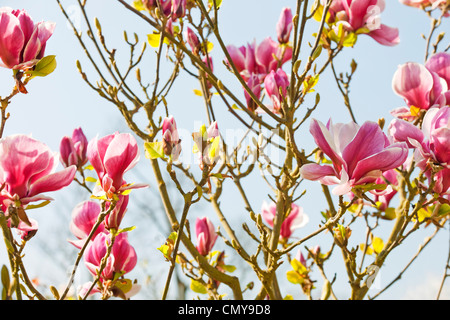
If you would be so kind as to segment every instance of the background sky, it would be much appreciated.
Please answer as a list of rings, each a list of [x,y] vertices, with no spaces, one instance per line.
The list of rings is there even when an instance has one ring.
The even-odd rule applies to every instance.
[[[29,94],[15,96],[9,108],[11,116],[6,125],[5,136],[17,133],[31,134],[57,152],[62,136],[71,135],[73,129],[81,126],[88,139],[118,131],[129,132],[118,111],[89,88],[81,78],[75,66],[75,61],[80,60],[91,81],[98,79],[88,62],[78,42],[55,1],[15,0],[11,1],[0,0],[0,5],[26,9],[35,21],[46,20],[58,23],[55,32],[48,42],[46,54],[56,54],[58,67],[49,77],[33,79],[27,86]],[[335,62],[338,72],[348,72],[352,58],[358,62],[358,68],[351,85],[351,101],[356,118],[359,123],[384,117],[387,124],[392,118],[388,111],[403,105],[403,100],[392,91],[391,82],[397,66],[409,61],[424,62],[425,43],[420,34],[428,34],[430,20],[419,10],[402,5],[397,1],[389,1],[382,15],[382,23],[400,29],[401,44],[394,47],[381,46],[368,36],[360,36],[355,47],[346,49]],[[40,229],[35,238],[27,245],[25,262],[32,277],[38,277],[42,285],[64,286],[67,279],[66,274],[75,260],[76,251],[66,240],[71,237],[68,229],[71,209],[89,196],[74,183],[62,192],[53,193],[54,203],[29,215],[39,221]],[[168,231],[152,177],[152,169],[142,154],[140,165],[130,175],[138,182],[150,182],[150,189],[133,191],[133,203],[123,223],[138,226],[130,235],[130,241],[136,248],[139,258],[139,266],[130,275],[145,286],[138,298],[160,298],[162,287],[158,280],[164,280],[168,267],[157,248],[163,243]],[[294,7],[296,2],[291,0],[224,0],[220,12],[220,26],[225,43],[240,46],[255,39],[258,43],[268,36],[276,37],[275,26],[282,8],[286,6]],[[386,299],[432,299],[436,297],[447,257],[449,242],[449,230],[442,230],[395,286],[380,297]],[[117,48],[119,59],[128,60],[128,51],[123,42],[123,31],[136,32],[143,42],[153,30],[115,1],[88,1],[87,10],[92,24],[94,16],[99,18],[110,47]],[[189,77],[183,74],[176,83],[168,100],[171,112],[175,117],[181,132],[188,134],[207,121],[202,100],[192,92],[200,86]],[[369,295],[374,294],[394,279],[416,252],[423,239],[434,231],[429,228],[419,232],[389,256]],[[326,72],[315,89],[321,96],[321,104],[313,116],[325,123],[331,116],[334,122],[349,122],[350,118],[330,72]],[[309,193],[298,202],[311,219],[306,227],[294,233],[294,237],[300,238],[315,230],[322,219],[320,213],[326,206],[318,184],[304,184]],[[222,206],[238,233],[244,235],[239,225],[250,220],[241,200],[230,182]],[[243,182],[253,207],[259,208],[263,200],[269,201],[267,195],[271,190],[257,177]],[[340,274],[335,292],[344,298],[348,292],[341,256],[336,252],[331,263],[324,267],[330,279],[335,273]],[[222,65],[223,55],[217,46],[213,49],[214,70],[238,96],[243,96],[239,85]],[[225,108],[216,108],[216,115],[222,133],[234,142],[237,122]],[[152,55],[153,48],[149,47],[141,67],[144,81],[152,81],[154,62]],[[0,69],[0,96],[7,96],[14,85],[10,70]],[[63,4],[82,32],[86,30],[75,1],[63,0]],[[189,216],[193,224],[196,216],[209,215],[215,224],[220,224],[207,204],[195,206]],[[306,125],[300,131],[297,139],[306,151],[315,147]],[[365,232],[365,226],[356,224],[351,240],[352,246],[357,246]],[[305,244],[309,247],[327,242],[329,235],[324,234]],[[304,298],[295,286],[287,283],[285,291],[297,298]],[[89,278],[82,265],[75,281],[80,284]],[[384,223],[380,228],[380,237],[386,238],[392,224]],[[231,255],[227,262],[241,268],[249,268]],[[306,33],[308,37],[317,30],[317,23],[311,23]],[[184,161],[191,161],[189,149],[184,147]],[[450,298],[448,280],[442,297]],[[0,262],[4,263],[4,248],[0,245]],[[280,268],[280,278],[290,267],[286,265]],[[439,31],[449,30],[448,18]],[[226,248],[219,238],[215,249]],[[321,287],[321,277],[317,274],[317,288]],[[251,281],[252,270],[243,277]],[[247,298],[252,298],[257,292],[250,292]],[[186,135],[185,144],[190,141]],[[314,294],[320,295],[320,288]]]

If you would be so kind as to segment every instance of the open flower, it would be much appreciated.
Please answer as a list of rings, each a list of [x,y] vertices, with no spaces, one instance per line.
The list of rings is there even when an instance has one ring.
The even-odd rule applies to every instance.
[[[399,44],[399,34],[398,29],[389,27],[381,23],[380,14],[385,8],[385,0],[335,0],[329,10],[329,18],[327,22],[331,25],[336,41],[340,41],[340,36],[342,31],[353,37],[355,42],[358,34],[367,34],[380,44],[388,46],[393,46]],[[322,0],[322,5],[327,2]]]
[[[435,183],[434,191],[440,194],[449,192],[450,184],[450,107],[445,106],[441,108],[432,108],[427,111],[424,117],[421,129],[406,121],[399,119],[395,119],[390,123],[389,130],[395,141],[406,141],[411,148],[415,148],[415,159],[417,167],[424,171],[429,178],[431,178],[432,171],[435,171],[434,177]],[[431,166],[437,166],[434,170]]]
[[[70,230],[77,240],[69,240],[69,243],[73,244],[77,248],[81,249],[97,221],[99,216],[101,212],[101,207],[99,203],[91,200],[80,202],[72,211],[70,226]],[[102,222],[98,227],[93,235],[91,242],[99,233],[106,232],[104,224]]]
[[[304,178],[310,180],[317,180],[326,185],[339,185],[333,189],[333,194],[340,195],[348,193],[355,187],[370,188],[385,171],[396,168],[404,163],[408,154],[408,147],[405,142],[391,143],[377,123],[368,121],[360,126],[352,122],[345,124],[332,124],[331,119],[327,126],[317,120],[313,119],[310,126],[310,131],[316,143],[323,153],[330,158],[332,165],[306,164],[301,167],[301,173]]]
[[[303,212],[303,208],[293,203],[291,205],[291,209],[289,213],[282,223],[280,234],[280,238],[285,241],[287,241],[295,230],[299,228],[304,227],[309,221],[309,217]],[[273,227],[273,222],[276,215],[276,203],[272,202],[269,204],[264,201],[261,210],[261,214],[263,218],[269,225],[269,226]]]
[[[33,67],[38,61],[44,57],[46,43],[53,33],[56,24],[52,22],[44,22],[34,23],[32,19],[25,10],[14,10],[8,7],[4,7],[0,9],[0,66],[12,69],[19,69],[24,70]]]
[[[197,245],[196,247],[200,254],[205,256],[210,252],[215,243],[218,236],[215,231],[214,226],[207,216],[206,217],[198,218],[197,217],[195,227],[197,239]]]
[[[244,80],[248,81],[253,74],[257,75],[262,83],[265,77],[272,71],[276,71],[281,66],[292,58],[292,50],[289,46],[281,45],[269,37],[258,44],[255,41],[239,48],[233,45],[226,46],[231,58],[231,59],[237,70]]]
[[[67,186],[73,181],[76,171],[76,166],[71,166],[55,173],[58,162],[58,154],[51,151],[48,146],[39,141],[34,139],[27,135],[20,135],[7,136],[0,140],[0,186],[4,185],[1,194],[2,204],[5,209],[11,204],[16,206],[25,208],[29,203],[44,200],[54,200],[43,193],[45,193],[59,190]]]
[[[113,194],[120,194],[126,190],[145,187],[148,185],[141,184],[129,185],[124,179],[124,174],[135,166],[140,158],[138,146],[136,141],[132,135],[127,133],[120,133],[116,133],[100,138],[95,138],[89,142],[88,146],[87,155],[90,162],[94,168],[99,178],[99,182],[94,191],[94,195],[100,197],[105,196],[112,199]]]
[[[90,242],[86,250],[84,257],[85,264],[91,274],[95,277],[100,276],[96,288],[89,292],[90,288],[87,283],[79,289],[79,294],[85,297],[88,293],[92,294],[96,292],[101,292],[103,300],[113,296],[125,299],[137,293],[141,287],[128,279],[123,278],[124,275],[132,271],[137,263],[137,257],[135,249],[129,244],[127,232],[121,232],[115,236],[114,243],[112,243],[111,251],[107,258],[108,251],[111,244],[111,234],[99,233],[94,240]],[[106,258],[106,262],[103,269],[101,270],[104,258]]]
[[[446,104],[445,92],[447,91],[447,85],[437,73],[429,70],[427,67],[421,64],[412,62],[407,63],[399,66],[393,77],[392,83],[393,91],[398,95],[402,97],[413,115],[418,113],[418,109],[427,110],[432,107],[436,106],[440,107]]]

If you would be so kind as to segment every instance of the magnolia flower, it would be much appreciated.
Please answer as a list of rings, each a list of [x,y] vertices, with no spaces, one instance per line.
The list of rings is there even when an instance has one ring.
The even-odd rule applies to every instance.
[[[287,8],[283,8],[278,21],[276,27],[278,42],[281,43],[288,43],[289,41],[290,35],[293,28],[293,20],[292,22],[293,17],[291,9],[286,7]]]
[[[391,144],[377,123],[368,121],[364,123],[361,127],[355,123],[351,122],[347,124],[332,124],[331,119],[326,126],[318,120],[313,119],[310,126],[310,131],[316,143],[323,153],[331,159],[333,165],[306,164],[301,167],[301,173],[304,179],[318,181],[326,185],[337,185],[332,192],[337,195],[343,195],[358,187],[370,188],[385,171],[396,168],[404,163],[408,154],[408,147],[406,143],[402,142]]]
[[[418,63],[409,62],[400,66],[399,66],[393,77],[392,86],[395,93],[403,98],[408,107],[411,108],[411,113],[414,115],[420,109],[426,110],[435,106],[442,107],[446,102],[445,93],[447,90],[447,84],[439,77],[438,73],[431,71],[425,66]]]
[[[163,120],[162,130],[163,140],[163,150],[166,155],[171,156],[174,161],[177,160],[181,152],[181,139],[179,138],[179,134],[177,128],[176,122],[173,116],[171,115]]]
[[[375,194],[374,202],[379,203],[378,209],[381,211],[385,211],[389,206],[391,199],[397,194],[397,190],[394,188],[390,188],[389,192],[380,192],[380,194]],[[379,185],[389,183],[387,184],[396,186],[398,184],[397,175],[397,171],[394,169],[390,169],[392,170],[385,171],[382,176],[374,182]]]
[[[272,102],[271,110],[275,113],[280,113],[282,103],[287,94],[287,88],[289,85],[289,79],[286,73],[281,69],[277,69],[277,71],[272,71],[265,77],[264,84],[265,92]]]
[[[157,8],[161,8],[161,12],[166,16],[170,16],[171,20],[175,20],[184,16],[186,9],[186,0],[142,0],[143,5],[151,12]]]
[[[32,19],[25,10],[14,10],[8,7],[4,7],[0,9],[0,66],[12,69],[28,69],[34,66],[38,61],[44,57],[46,43],[53,33],[56,24],[52,22],[44,22],[34,23]]]
[[[288,239],[289,239],[294,230],[305,226],[309,221],[309,217],[303,212],[303,208],[293,203],[291,205],[291,209],[287,217],[283,221],[281,227],[280,234],[280,238],[286,241]],[[262,205],[261,212],[262,218],[268,223],[270,227],[273,227],[273,222],[276,215],[276,203],[272,202],[273,203],[268,204],[264,201]]]
[[[0,186],[4,186],[0,192],[4,211],[10,204],[19,205],[25,208],[29,203],[44,200],[54,200],[43,193],[59,190],[67,186],[73,181],[76,171],[76,166],[71,166],[55,173],[56,166],[59,164],[58,158],[58,154],[53,152],[44,144],[26,135],[13,135],[0,140]]]
[[[115,202],[114,207],[111,212],[106,215],[104,222],[105,228],[109,230],[114,229],[119,229],[120,224],[124,216],[127,211],[127,207],[129,200],[129,196],[127,195],[118,195],[118,200]],[[105,209],[109,210],[111,204],[108,202]]]
[[[328,23],[332,24],[336,34],[339,34],[339,28],[356,35],[361,34],[367,34],[380,44],[388,46],[392,46],[399,43],[399,34],[398,29],[389,27],[380,22],[380,14],[385,8],[385,0],[334,0],[329,10],[329,18]],[[321,0],[323,6],[326,2],[325,0]]]
[[[247,85],[256,97],[256,98],[260,99],[261,95],[261,83],[259,78],[256,74],[252,74],[248,80]],[[257,103],[253,100],[248,92],[244,90],[244,94],[246,101],[248,109],[252,111],[255,111],[258,107]]]
[[[205,256],[210,252],[215,243],[218,236],[215,232],[214,226],[207,216],[206,217],[198,218],[197,217],[195,227],[197,239],[197,245],[196,247],[200,254]]]
[[[415,157],[416,165],[431,178],[432,169],[430,165],[440,166],[439,170],[434,174],[435,186],[434,191],[438,193],[448,193],[450,186],[450,107],[445,106],[441,108],[432,108],[427,111],[423,119],[421,130],[417,127],[410,123],[400,119],[395,119],[390,123],[389,128],[390,133],[395,141],[403,141],[407,142],[410,148],[415,148]]]
[[[101,208],[100,204],[94,201],[88,200],[80,203],[72,210],[70,226],[70,230],[77,240],[69,240],[69,244],[70,243],[79,249],[81,249],[92,230],[97,221],[102,209]],[[106,232],[104,224],[103,223],[98,226],[91,239],[91,241],[100,233]]]
[[[145,187],[148,185],[140,184],[130,185],[123,179],[124,174],[135,166],[139,160],[139,150],[136,141],[131,134],[125,133],[119,133],[115,133],[101,138],[95,138],[89,142],[87,152],[88,159],[98,175],[99,183],[95,188],[94,195],[101,197],[105,195],[109,198],[114,194],[120,194],[126,190]]]
[[[436,73],[441,79],[442,86],[444,94],[446,98],[446,105],[450,105],[450,54],[446,52],[441,52],[433,55],[427,60],[425,64],[426,68],[432,72]],[[448,91],[444,92],[446,87]]]
[[[107,259],[105,268],[101,271],[100,280],[103,282],[107,280],[114,280],[117,275],[121,276],[133,270],[137,263],[137,256],[134,248],[130,244],[128,240],[128,232],[121,232],[115,237],[110,254]],[[100,267],[102,263],[102,259],[107,255],[108,247],[111,243],[110,235],[105,233],[99,233],[92,242],[90,242],[86,250],[84,257],[85,264],[89,271],[93,276],[97,276],[98,271],[100,271]]]
[[[443,11],[444,9],[448,10],[448,6],[446,9],[447,1],[448,0],[400,0],[400,4],[401,3],[405,5],[417,8],[424,8],[431,7],[432,10],[437,9],[435,8],[441,7]],[[450,14],[446,13],[445,15],[446,17]]]
[[[62,164],[66,167],[73,165],[77,166],[78,170],[79,169],[88,162],[87,155],[87,149],[88,141],[83,132],[81,128],[76,128],[73,132],[71,137],[66,136],[61,140],[60,147],[60,159]]]
[[[245,81],[248,81],[253,74],[257,75],[262,83],[265,77],[271,70],[275,71],[292,58],[292,49],[288,46],[283,46],[276,42],[270,38],[265,38],[258,46],[255,41],[252,43],[238,48],[232,45],[226,46],[232,61],[239,73]]]
[[[186,42],[187,43],[188,43],[191,48],[191,49],[194,54],[198,54],[201,49],[201,45],[199,40],[197,36],[193,30],[190,28],[188,26],[184,32],[184,38]]]

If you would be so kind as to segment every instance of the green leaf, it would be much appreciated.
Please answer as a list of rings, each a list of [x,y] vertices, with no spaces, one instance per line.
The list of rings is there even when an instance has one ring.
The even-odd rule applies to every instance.
[[[132,281],[129,279],[120,279],[115,283],[115,287],[116,287],[122,291],[124,293],[125,293],[129,292],[132,288]]]
[[[45,201],[44,201],[38,204],[34,205],[28,205],[26,208],[27,210],[32,209],[40,208],[45,206],[49,204],[50,202],[51,201],[47,200]]]
[[[33,77],[39,76],[40,77],[44,77],[50,74],[55,70],[57,65],[56,60],[56,56],[54,55],[50,55],[43,58],[35,65],[34,70],[25,71],[27,75],[28,74],[32,76]]]
[[[219,9],[222,4],[222,0],[216,0],[216,9]],[[208,3],[210,7],[213,7],[214,3],[214,1],[212,0],[208,0]]]
[[[163,143],[161,142],[145,142],[144,144],[145,152],[145,156],[150,159],[164,158]]]
[[[10,286],[10,279],[9,272],[6,266],[4,265],[3,264],[1,271],[1,280],[3,287],[7,290]]]
[[[233,273],[236,269],[236,267],[232,265],[225,265],[221,266],[224,270],[230,273]]]
[[[197,293],[204,294],[208,293],[207,292],[207,290],[205,286],[200,282],[193,279],[191,279],[191,283],[190,286],[191,290]]]

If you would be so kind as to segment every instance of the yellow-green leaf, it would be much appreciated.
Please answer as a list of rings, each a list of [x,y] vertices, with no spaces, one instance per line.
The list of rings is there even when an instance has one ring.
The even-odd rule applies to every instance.
[[[384,243],[382,239],[378,237],[374,237],[373,242],[372,240],[372,245],[374,252],[378,254],[382,251],[384,247]]]
[[[45,201],[44,201],[38,204],[34,205],[28,205],[26,209],[28,210],[30,209],[34,209],[43,207],[49,204],[50,202],[51,201],[47,200]]]
[[[162,158],[164,157],[164,153],[163,146],[162,142],[145,142],[144,144],[145,152],[145,156],[150,159]]]
[[[191,279],[191,283],[190,286],[191,290],[197,293],[204,294],[208,293],[207,292],[207,290],[204,285],[200,282],[193,279]]]
[[[220,267],[222,268],[226,271],[230,273],[233,273],[236,269],[236,267],[232,265],[224,265]]]
[[[90,182],[94,182],[95,184],[98,180],[96,178],[92,177],[89,177],[89,176],[85,178],[85,181]]]
[[[196,89],[193,90],[193,91],[195,95],[199,96],[203,96],[202,92],[200,90]]]
[[[40,77],[44,77],[50,74],[55,70],[57,65],[56,60],[56,56],[54,55],[50,55],[41,59],[36,65],[33,70],[26,71],[26,75],[27,73],[33,77],[39,76]]]

